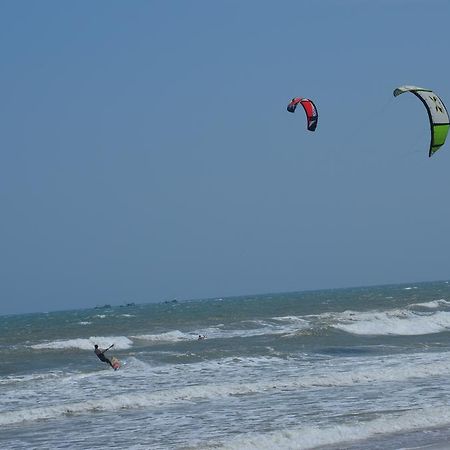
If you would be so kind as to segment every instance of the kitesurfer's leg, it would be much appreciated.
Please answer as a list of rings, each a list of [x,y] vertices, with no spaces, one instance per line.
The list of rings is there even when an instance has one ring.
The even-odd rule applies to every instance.
[[[114,368],[111,362],[108,358],[105,357],[105,362],[106,362],[113,368]]]
[[[100,355],[99,358],[102,362],[106,362],[107,363],[113,368],[114,368],[110,360],[107,358],[102,354],[100,358]]]

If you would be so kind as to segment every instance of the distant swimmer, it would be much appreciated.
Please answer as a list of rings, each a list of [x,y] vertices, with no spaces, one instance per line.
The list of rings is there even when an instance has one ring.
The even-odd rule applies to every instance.
[[[202,340],[206,339],[206,335],[198,335],[198,339],[196,340]]]
[[[108,363],[111,367],[115,369],[115,368],[109,359],[104,356],[104,353],[114,346],[114,344],[113,344],[106,349],[104,350],[100,349],[97,344],[94,345],[95,349],[94,352],[101,361],[104,362]]]

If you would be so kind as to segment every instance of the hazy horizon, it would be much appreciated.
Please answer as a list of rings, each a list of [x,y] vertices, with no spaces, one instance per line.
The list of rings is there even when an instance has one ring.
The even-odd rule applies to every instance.
[[[409,281],[394,283],[371,285],[361,285],[321,288],[316,288],[301,290],[262,292],[245,293],[229,295],[217,295],[208,297],[196,298],[187,297],[185,298],[166,298],[155,300],[148,300],[130,299],[117,303],[101,302],[88,306],[77,308],[58,309],[42,311],[29,311],[22,313],[14,313],[0,314],[0,316],[9,316],[33,314],[42,314],[64,312],[91,309],[105,309],[122,307],[126,308],[131,306],[126,304],[134,304],[134,306],[153,304],[171,304],[174,300],[178,303],[189,302],[198,302],[215,299],[220,300],[243,298],[260,297],[274,295],[285,295],[329,291],[359,289],[396,286],[416,285],[438,283],[449,283],[449,280],[423,280],[421,281]]]

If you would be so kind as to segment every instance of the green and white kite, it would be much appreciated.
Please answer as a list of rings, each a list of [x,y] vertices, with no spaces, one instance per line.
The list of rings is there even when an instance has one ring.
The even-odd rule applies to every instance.
[[[410,92],[417,96],[424,104],[427,110],[429,118],[431,131],[431,140],[429,152],[429,157],[431,157],[445,142],[450,126],[449,116],[446,107],[442,101],[432,90],[415,86],[404,85],[395,89],[393,93],[394,97],[406,92]]]

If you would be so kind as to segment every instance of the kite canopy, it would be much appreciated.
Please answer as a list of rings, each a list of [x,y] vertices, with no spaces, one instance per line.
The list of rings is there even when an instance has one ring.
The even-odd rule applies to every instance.
[[[310,131],[315,131],[318,121],[318,113],[316,108],[313,102],[306,98],[295,97],[290,102],[287,107],[287,111],[294,113],[298,104],[302,105],[305,111],[307,119],[307,129]]]
[[[449,130],[450,124],[448,113],[446,107],[442,101],[432,90],[415,86],[410,86],[407,85],[396,88],[392,94],[396,97],[401,94],[407,92],[411,92],[421,100],[426,108],[428,113],[431,131],[431,141],[429,151],[429,157],[431,157],[445,142]]]

